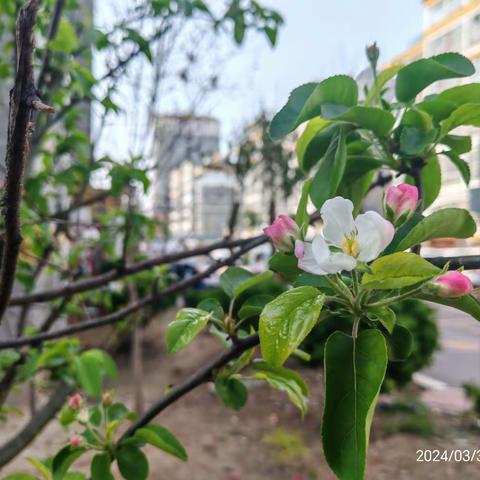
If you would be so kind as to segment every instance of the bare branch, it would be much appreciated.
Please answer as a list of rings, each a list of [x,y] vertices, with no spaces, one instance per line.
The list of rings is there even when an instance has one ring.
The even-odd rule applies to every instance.
[[[54,39],[57,33],[61,17],[65,4],[65,0],[56,0],[55,6],[49,27],[47,38],[47,43]],[[40,92],[43,86],[46,79],[46,75],[50,65],[51,53],[51,49],[45,48],[40,72],[38,76],[37,84],[37,88]]]
[[[263,235],[256,237],[230,241],[226,240],[217,242],[205,247],[194,249],[187,251],[163,255],[140,261],[126,266],[122,268],[111,270],[96,276],[82,279],[63,286],[30,294],[15,296],[10,299],[9,306],[14,306],[37,302],[44,302],[68,295],[77,294],[97,288],[124,277],[130,275],[161,265],[172,263],[176,261],[197,256],[206,255],[215,250],[225,248],[231,248],[244,245],[257,240],[262,240],[261,243],[267,242],[267,238]]]
[[[429,262],[441,268],[445,266],[448,261],[449,264],[449,270],[455,270],[463,267],[466,270],[473,270],[480,269],[480,255],[468,255],[470,256],[447,257],[436,257],[426,258]]]
[[[0,277],[0,322],[5,312],[13,287],[19,250],[22,240],[19,214],[22,191],[24,170],[26,161],[29,155],[29,134],[31,127],[31,115],[34,110],[45,112],[51,112],[52,108],[44,104],[38,96],[34,83],[33,66],[34,36],[33,32],[35,23],[38,5],[37,0],[30,0],[19,12],[16,29],[17,65],[14,87],[10,93],[10,102],[8,134],[5,163],[6,167],[5,193],[2,202],[5,230]]]
[[[174,388],[166,395],[155,403],[141,416],[136,421],[124,434],[122,438],[126,438],[133,435],[135,431],[151,422],[155,417],[170,405],[186,394],[201,384],[211,380],[213,371],[226,365],[227,363],[241,355],[245,351],[259,344],[259,338],[257,333],[244,338],[238,340],[238,342],[222,352],[203,367],[198,370],[193,374],[183,383]]]
[[[11,348],[16,348],[28,345],[38,345],[45,341],[72,335],[80,332],[116,323],[150,305],[160,297],[174,294],[184,290],[194,285],[199,281],[209,276],[216,271],[224,266],[230,265],[250,250],[266,242],[266,237],[260,236],[244,245],[226,259],[215,263],[205,270],[179,282],[173,284],[166,288],[145,297],[135,303],[113,313],[88,321],[72,325],[68,327],[51,332],[43,333],[27,337],[18,338],[0,342],[0,350]]]
[[[41,410],[37,411],[36,413],[24,427],[21,431],[15,434],[13,438],[7,440],[0,448],[0,466],[3,466],[11,460],[32,442],[35,438],[62,407],[67,397],[72,392],[72,387],[65,384],[61,383],[48,400]]]

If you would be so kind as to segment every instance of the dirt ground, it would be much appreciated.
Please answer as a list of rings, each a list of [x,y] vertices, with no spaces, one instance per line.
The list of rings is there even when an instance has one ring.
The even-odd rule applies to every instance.
[[[303,422],[297,409],[288,400],[284,394],[259,383],[250,386],[248,403],[239,413],[227,409],[214,394],[210,385],[204,385],[171,406],[158,417],[157,421],[173,431],[188,451],[189,461],[184,463],[153,448],[147,452],[150,463],[150,480],[323,480],[334,479],[323,458],[319,433],[322,407],[322,371],[297,367],[310,387],[309,412]],[[480,479],[480,463],[443,462],[429,463],[416,462],[417,450],[480,449],[480,430],[473,429],[465,417],[449,417],[434,415],[435,434],[428,438],[417,435],[396,432],[393,414],[379,413],[374,422],[368,462],[367,479],[375,480],[432,479]],[[180,382],[218,349],[218,341],[204,334],[182,352],[168,356],[164,346],[165,321],[149,325],[145,335],[145,383],[144,392],[147,406],[161,395],[167,385]],[[31,471],[25,456],[46,457],[64,444],[69,435],[53,422],[22,455],[2,470],[2,477],[13,471]],[[120,377],[115,393],[129,404],[133,403],[129,364],[127,356],[119,358]],[[4,443],[23,420],[15,419],[1,426],[1,442]],[[74,470],[88,471],[88,457],[83,457],[74,466]],[[18,392],[11,402],[18,403],[22,397]],[[117,471],[115,478],[121,478]]]

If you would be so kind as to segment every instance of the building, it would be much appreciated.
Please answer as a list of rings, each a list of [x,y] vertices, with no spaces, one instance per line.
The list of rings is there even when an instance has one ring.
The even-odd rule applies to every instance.
[[[423,32],[420,38],[408,49],[390,61],[386,66],[409,63],[418,59],[452,51],[459,52],[468,57],[475,64],[476,72],[474,76],[463,79],[448,80],[437,82],[424,91],[424,95],[433,94],[456,85],[475,82],[480,82],[480,0],[423,0],[424,11]],[[471,179],[470,188],[466,189],[456,168],[447,158],[441,155],[440,160],[442,168],[442,188],[439,196],[432,208],[453,206],[457,207],[468,208],[480,219],[480,134],[477,129],[463,127],[463,133],[472,136],[472,151],[462,157],[469,163],[471,171]]]
[[[201,165],[219,151],[220,135],[220,126],[217,119],[205,116],[181,115],[160,115],[155,118],[154,139],[154,158],[156,162],[155,181],[152,188],[154,213],[156,217],[168,223],[170,213],[173,209],[170,203],[170,173],[185,162],[189,163],[192,167]],[[175,199],[176,193],[172,195]]]
[[[200,240],[213,240],[222,238],[225,234],[237,188],[235,177],[227,167],[218,163],[212,163],[205,165],[199,165],[186,160],[171,171],[169,185],[170,197],[169,201],[171,209],[169,217],[169,228],[173,238],[181,240],[189,238]]]

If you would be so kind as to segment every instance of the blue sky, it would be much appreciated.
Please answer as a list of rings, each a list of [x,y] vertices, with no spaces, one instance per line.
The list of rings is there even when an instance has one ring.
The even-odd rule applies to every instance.
[[[221,53],[222,59],[217,62],[216,53],[204,57],[206,65],[218,63],[223,69],[220,78],[221,89],[204,104],[197,113],[216,116],[221,121],[223,148],[263,108],[273,113],[278,111],[286,101],[291,90],[305,82],[319,80],[328,76],[341,73],[356,75],[366,66],[365,46],[376,40],[381,50],[380,64],[406,49],[422,32],[422,0],[260,0],[263,4],[280,10],[286,22],[280,31],[276,48],[272,49],[263,36],[250,32],[241,49],[226,46]],[[128,91],[124,105],[126,114],[110,120],[103,137],[102,150],[116,158],[125,158],[132,150],[129,121],[134,113],[130,109],[133,102]],[[113,17],[111,13],[129,6],[122,0],[103,0],[97,6],[97,21],[108,24]],[[160,113],[181,113],[181,91],[172,97],[163,97],[158,109]],[[225,55],[229,60],[223,64]]]
[[[264,0],[264,4],[276,8],[284,15],[285,24],[280,32],[277,47],[273,50],[260,37],[250,35],[242,52],[235,56],[229,67],[230,73],[239,83],[233,99],[227,97],[211,111],[223,121],[225,135],[231,134],[232,128],[253,117],[262,105],[276,112],[284,104],[290,91],[300,84],[340,73],[355,75],[365,66],[365,45],[377,41],[382,53],[380,62],[388,60],[408,47],[422,33],[422,0]]]

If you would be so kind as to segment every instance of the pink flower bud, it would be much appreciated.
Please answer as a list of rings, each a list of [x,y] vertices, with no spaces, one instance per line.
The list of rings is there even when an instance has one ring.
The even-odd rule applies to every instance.
[[[75,410],[79,409],[82,403],[82,398],[80,394],[76,394],[69,398],[69,407],[74,410]]]
[[[294,248],[295,240],[300,239],[301,235],[300,229],[293,219],[285,215],[279,215],[271,225],[263,229],[263,232],[269,237],[273,244],[280,252],[289,253],[293,252]]]
[[[471,280],[465,275],[458,271],[450,271],[438,277],[432,284],[434,287],[436,294],[443,297],[461,297],[470,294],[473,290],[473,286]]]
[[[69,440],[69,444],[73,447],[78,447],[82,445],[83,444],[83,440],[80,436],[76,435],[72,435]]]
[[[103,401],[103,406],[107,407],[111,405],[112,401],[112,397],[111,393],[107,392],[103,394],[103,396],[102,403]]]
[[[400,184],[395,186],[390,186],[387,190],[384,199],[385,216],[394,223],[401,223],[411,216],[417,206],[418,200],[418,189],[414,186],[406,184]]]

